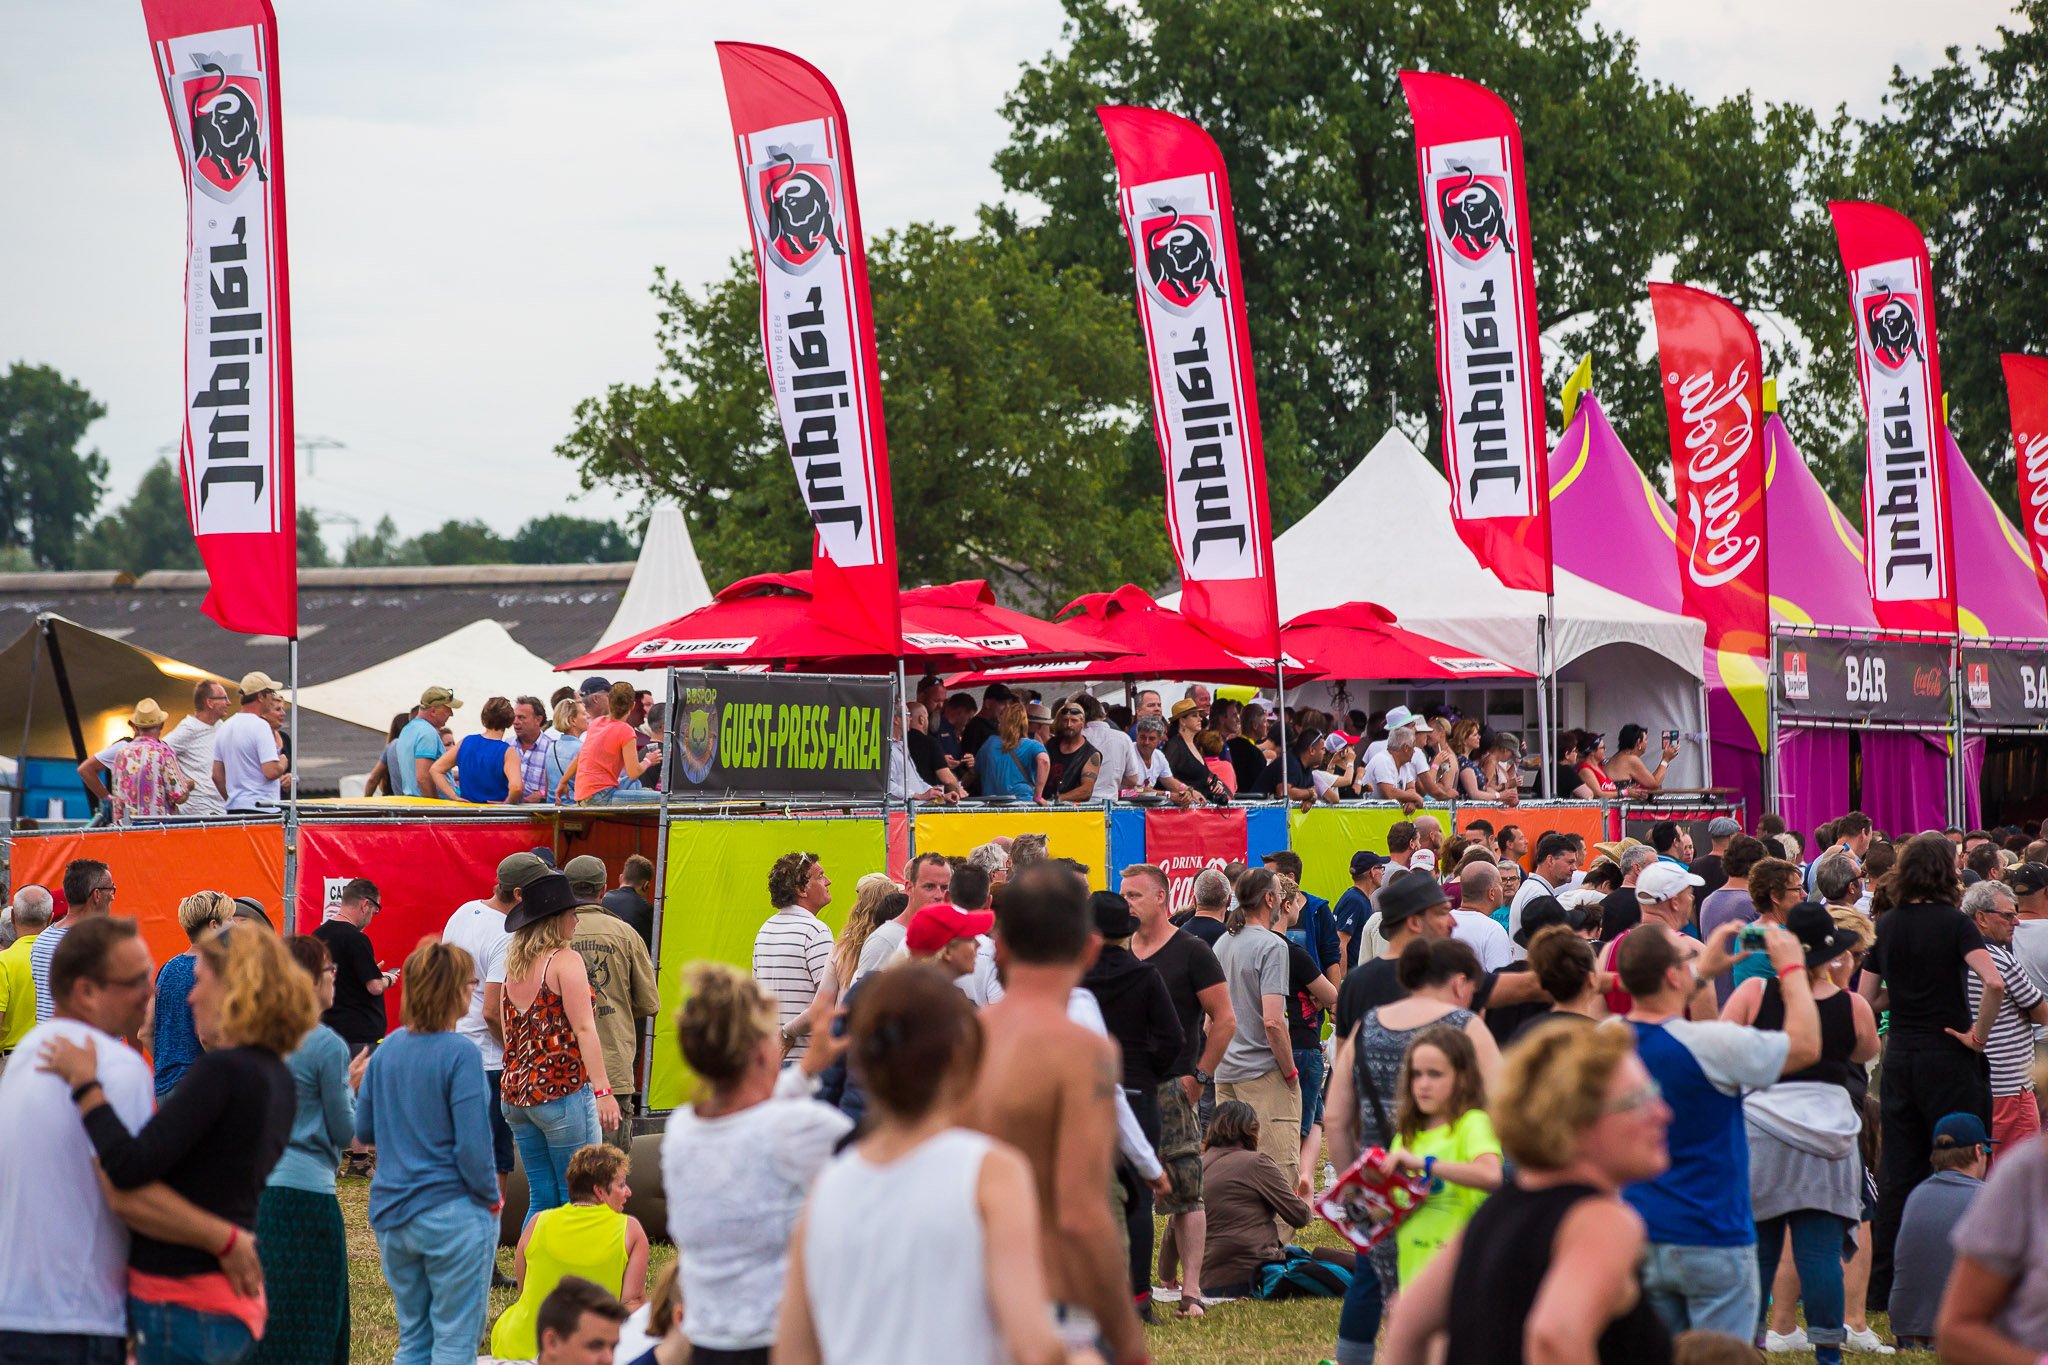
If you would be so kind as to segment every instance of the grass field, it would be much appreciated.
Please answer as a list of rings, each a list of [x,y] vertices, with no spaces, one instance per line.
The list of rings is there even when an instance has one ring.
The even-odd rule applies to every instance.
[[[1338,1309],[1336,1300],[1301,1300],[1277,1303],[1239,1302],[1215,1307],[1200,1323],[1182,1323],[1166,1318],[1149,1333],[1155,1359],[1162,1365],[1249,1365],[1270,1362],[1274,1365],[1312,1365],[1333,1353]],[[377,1246],[366,1219],[368,1181],[359,1178],[340,1181],[339,1193],[349,1237],[353,1361],[360,1365],[390,1361],[398,1340],[390,1293],[381,1275]],[[1888,1357],[1851,1353],[1845,1358],[1860,1362],[1892,1361],[1899,1365],[1935,1365],[1934,1354],[1914,1352]],[[1304,1242],[1335,1244],[1335,1234],[1319,1223],[1306,1231]],[[512,1291],[493,1291],[490,1312],[492,1321],[512,1300]],[[674,1257],[673,1247],[656,1245],[652,1265],[657,1269]],[[500,1265],[511,1274],[511,1251],[500,1251]],[[1779,1355],[1772,1361],[1812,1360],[1812,1356]],[[1881,1335],[1887,1330],[1881,1319],[1875,1324]]]

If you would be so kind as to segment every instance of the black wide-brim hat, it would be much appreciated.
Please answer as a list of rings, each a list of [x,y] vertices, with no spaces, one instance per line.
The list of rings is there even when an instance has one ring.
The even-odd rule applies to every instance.
[[[559,872],[552,872],[532,880],[521,890],[519,901],[506,916],[505,929],[509,934],[561,913],[578,909],[580,898],[573,892],[566,876]]]
[[[1807,901],[1795,906],[1786,914],[1785,927],[1799,939],[1805,950],[1805,965],[1810,968],[1830,962],[1853,949],[1860,939],[1852,930],[1837,926],[1829,910],[1819,902]]]

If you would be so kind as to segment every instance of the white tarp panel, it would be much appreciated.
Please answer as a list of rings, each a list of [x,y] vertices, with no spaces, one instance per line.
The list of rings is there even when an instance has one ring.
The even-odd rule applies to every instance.
[[[660,625],[709,604],[712,598],[681,509],[673,503],[663,503],[654,507],[633,575],[613,617],[593,648],[600,648]]]
[[[1706,785],[1702,735],[1706,728],[1700,682],[1656,655],[1634,644],[1616,643],[1586,653],[1559,670],[1563,683],[1582,682],[1585,686],[1584,728],[1605,735],[1610,763],[1618,752],[1618,735],[1623,724],[1638,723],[1651,732],[1645,760],[1653,769],[1659,757],[1659,737],[1666,728],[1681,731],[1680,751],[1665,778],[1666,787],[1693,788]]]
[[[428,686],[448,686],[465,705],[455,711],[449,726],[459,736],[480,731],[479,714],[484,700],[494,695],[515,699],[524,693],[545,700],[568,680],[549,663],[519,644],[496,620],[475,621],[439,639],[336,680],[301,688],[301,703],[307,707],[384,733],[394,715],[411,709]]]

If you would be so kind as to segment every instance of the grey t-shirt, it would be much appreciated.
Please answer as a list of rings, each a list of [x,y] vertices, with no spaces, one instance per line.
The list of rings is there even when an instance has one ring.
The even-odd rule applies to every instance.
[[[1707,896],[1698,906],[1698,920],[1701,939],[1706,939],[1723,923],[1731,920],[1746,924],[1756,921],[1757,912],[1745,886],[1722,888]],[[1732,973],[1724,973],[1713,981],[1718,1005],[1725,1006],[1736,984]]]
[[[1957,1255],[1970,1257],[1998,1276],[2014,1278],[2011,1292],[1994,1323],[2000,1332],[2029,1351],[2048,1351],[2048,1216],[2048,1146],[2037,1140],[2007,1150],[1999,1156],[1985,1188],[1952,1232],[1951,1241]]]
[[[1223,969],[1236,1022],[1235,1033],[1215,1071],[1215,1080],[1234,1084],[1249,1081],[1281,1067],[1265,1035],[1263,996],[1272,995],[1285,999],[1289,995],[1288,944],[1282,936],[1265,928],[1249,925],[1235,934],[1227,933],[1216,944],[1217,957]]]
[[[1954,1254],[1949,1238],[1982,1189],[1984,1183],[1959,1171],[1939,1171],[1914,1188],[1905,1204],[1895,1246],[1894,1277],[1888,1305],[1893,1332],[1900,1337],[1933,1338],[1939,1306],[1952,1268]]]

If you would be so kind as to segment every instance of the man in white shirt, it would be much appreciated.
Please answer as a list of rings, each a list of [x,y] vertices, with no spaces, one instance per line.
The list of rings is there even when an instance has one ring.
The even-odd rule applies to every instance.
[[[2019,918],[2014,927],[2013,949],[2036,985],[2048,991],[2048,865],[2027,862],[2011,870],[2005,882],[2016,895]]]
[[[830,1017],[840,991],[823,989],[833,949],[833,932],[817,915],[831,900],[831,884],[816,854],[795,851],[778,859],[769,872],[768,889],[774,910],[757,933],[752,952],[752,975],[777,998],[781,1039],[790,1060],[799,1060],[807,1050],[809,1033]]]
[[[864,943],[852,982],[843,983],[843,990],[891,962],[905,946],[908,924],[925,905],[945,902],[948,898],[953,867],[945,855],[934,852],[918,854],[908,869],[907,906],[897,917],[877,927]]]
[[[1502,903],[1503,892],[1501,877],[1495,864],[1480,862],[1468,867],[1460,876],[1460,907],[1453,911],[1453,937],[1471,947],[1478,956],[1483,970],[1495,973],[1524,955],[1490,914]]]
[[[1541,835],[1536,844],[1533,869],[1525,875],[1511,905],[1508,930],[1511,938],[1520,931],[1520,913],[1529,902],[1541,896],[1550,896],[1569,883],[1578,861],[1578,854],[1570,839],[1562,833],[1550,831]]]
[[[476,973],[468,1008],[456,1025],[456,1031],[473,1043],[481,1054],[492,1098],[490,1108],[494,1153],[501,1186],[514,1165],[513,1139],[498,1104],[504,1060],[502,1004],[506,953],[511,937],[504,927],[506,915],[514,908],[524,887],[550,870],[544,862],[532,852],[516,852],[500,861],[492,895],[460,905],[444,925],[442,941],[464,948],[474,960]]]
[[[1364,775],[1369,791],[1378,799],[1398,801],[1410,814],[1422,805],[1423,798],[1416,784],[1418,776],[1428,765],[1417,752],[1413,730],[1404,726],[1391,732],[1386,747],[1367,761]]]
[[[256,813],[261,803],[277,804],[290,762],[281,751],[269,714],[280,701],[281,684],[259,671],[246,674],[238,686],[242,700],[239,712],[221,725],[216,735],[212,778],[230,813]]]
[[[1130,737],[1107,722],[1105,710],[1097,699],[1084,692],[1074,698],[1082,707],[1086,720],[1082,730],[1083,737],[1096,748],[1101,757],[1091,798],[1098,801],[1114,800],[1122,791],[1145,784],[1143,768],[1137,761],[1135,748]]]
[[[1415,713],[1405,706],[1397,705],[1386,712],[1382,720],[1383,727],[1389,738],[1373,741],[1365,746],[1361,756],[1364,761],[1368,761],[1386,751],[1395,731],[1412,725],[1416,719]]]
[[[0,1360],[119,1365],[127,1359],[127,1262],[130,1222],[160,1239],[213,1250],[231,1241],[226,1221],[202,1212],[160,1183],[115,1196],[120,1212],[109,1206],[72,1090],[60,1076],[23,1063],[0,1072]],[[98,915],[73,927],[53,960],[51,981],[56,1013],[22,1039],[18,1050],[33,1059],[55,1037],[95,1049],[98,1076],[79,1088],[81,1096],[97,1085],[125,1128],[138,1131],[154,1111],[149,1065],[122,1040],[142,1029],[153,995],[153,963],[133,921]],[[261,1282],[253,1238],[238,1235],[221,1267],[238,1288]]]
[[[213,679],[204,679],[194,687],[192,711],[164,736],[164,741],[174,752],[181,771],[194,785],[192,793],[178,809],[180,816],[219,816],[225,814],[224,798],[212,781],[218,727],[233,709],[226,684]]]

